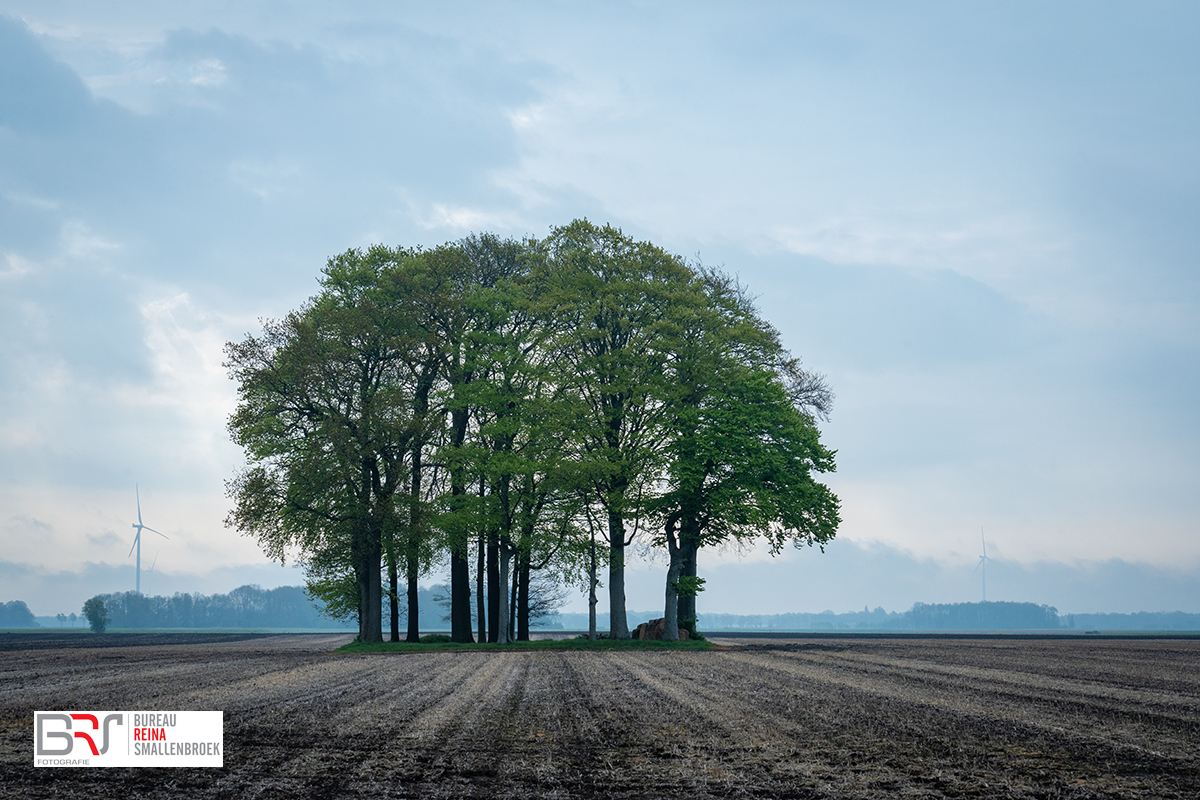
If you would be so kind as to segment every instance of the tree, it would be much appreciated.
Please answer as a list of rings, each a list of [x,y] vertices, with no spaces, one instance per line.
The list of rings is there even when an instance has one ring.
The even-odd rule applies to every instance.
[[[520,272],[521,244],[484,233],[427,252],[423,271],[410,277],[409,296],[420,298],[421,318],[438,341],[439,369],[442,378],[437,410],[448,422],[437,459],[448,471],[450,492],[442,496],[439,523],[450,554],[451,578],[451,639],[460,642],[472,641],[468,552],[473,533],[486,538],[479,508],[487,487],[475,495],[468,486],[481,478],[478,469],[473,468],[469,440],[478,382],[486,377],[486,363],[480,352],[494,336],[498,321],[494,306],[497,286]],[[480,639],[484,641],[487,627],[486,617],[479,613]],[[484,538],[480,538],[479,558],[483,562],[489,549]],[[477,601],[485,602],[481,583]],[[485,572],[479,569],[480,581]]]
[[[39,627],[33,614],[29,609],[24,601],[15,600],[7,602],[0,602],[0,628],[28,628]]]
[[[109,618],[105,604],[100,598],[94,597],[85,602],[82,609],[83,614],[87,619],[92,632],[97,633],[104,633],[109,622]]]
[[[781,346],[777,331],[758,317],[752,303],[737,283],[716,270],[698,268],[707,302],[680,308],[674,318],[678,326],[667,368],[671,390],[665,429],[669,456],[666,471],[667,490],[650,504],[662,526],[660,542],[667,547],[670,559],[665,590],[665,637],[677,640],[680,620],[695,633],[695,597],[704,582],[695,573],[698,549],[730,539],[745,540],[765,536],[774,554],[788,541],[800,545],[827,542],[835,535],[839,520],[837,498],[812,475],[834,470],[833,453],[820,444],[814,416],[828,413],[833,397],[821,378],[805,371]]]
[[[532,248],[537,278],[545,287],[543,317],[556,323],[550,346],[565,398],[573,398],[572,454],[587,482],[586,501],[602,510],[609,549],[610,636],[629,639],[624,590],[625,550],[638,532],[638,519],[662,454],[661,427],[666,389],[663,372],[670,332],[669,308],[694,287],[689,271],[680,259],[647,242],[636,242],[611,226],[600,228],[583,219],[555,229]]]
[[[532,554],[543,513],[549,500],[552,475],[559,463],[552,388],[547,379],[546,353],[541,344],[546,330],[540,319],[529,311],[527,288],[518,278],[506,281],[494,290],[491,305],[496,322],[481,355],[487,378],[475,383],[473,395],[478,423],[477,469],[486,479],[490,490],[485,508],[487,524],[493,531],[497,552],[495,580],[489,590],[489,601],[496,609],[494,641],[505,642],[511,638],[517,595],[524,561]],[[509,583],[515,557],[518,578]],[[510,584],[513,589],[512,602],[506,601]]]
[[[381,567],[385,527],[395,522],[397,494],[407,486],[409,450],[415,434],[412,415],[412,387],[405,370],[415,340],[421,339],[410,318],[395,312],[399,304],[382,277],[415,254],[376,245],[365,252],[353,249],[329,260],[321,278],[322,291],[300,310],[281,320],[264,322],[264,334],[226,345],[227,367],[238,384],[239,403],[229,422],[230,435],[245,449],[249,465],[227,484],[227,493],[236,502],[225,523],[257,538],[270,557],[283,562],[291,548],[306,556],[321,554],[330,565],[349,564],[358,586],[360,641],[381,641]]]

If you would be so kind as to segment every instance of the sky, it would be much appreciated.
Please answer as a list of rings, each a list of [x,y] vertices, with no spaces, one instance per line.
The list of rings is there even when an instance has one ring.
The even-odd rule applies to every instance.
[[[821,432],[839,467],[827,480],[843,502],[838,539],[821,551],[702,553],[700,612],[838,611],[981,599],[981,533],[988,543],[988,599],[1049,603],[1064,612],[1200,610],[1200,48],[1200,8],[1193,3],[573,3],[0,2],[0,601],[24,599],[38,615],[72,611],[94,593],[132,589],[136,485],[146,523],[170,537],[143,543],[143,592],[227,591],[242,583],[300,583],[301,572],[269,563],[254,541],[226,528],[224,484],[244,462],[224,427],[237,395],[222,366],[222,347],[305,302],[327,257],[368,244],[435,245],[482,230],[522,238],[582,216],[739,275],[792,352],[830,381],[837,401]],[[662,600],[663,557],[646,551],[630,573],[628,606],[651,609]]]

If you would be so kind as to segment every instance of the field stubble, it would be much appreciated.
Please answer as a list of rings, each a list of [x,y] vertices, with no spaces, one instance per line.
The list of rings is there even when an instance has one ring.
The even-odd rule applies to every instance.
[[[720,651],[629,651],[449,652],[342,656],[331,652],[345,636],[194,637],[162,635],[110,641],[121,646],[38,648],[35,638],[0,637],[0,794],[15,797],[121,796],[158,797],[842,797],[1200,798],[1200,642],[1196,640],[846,640],[737,642]],[[64,708],[209,709],[225,711],[224,769],[33,769],[32,711]]]

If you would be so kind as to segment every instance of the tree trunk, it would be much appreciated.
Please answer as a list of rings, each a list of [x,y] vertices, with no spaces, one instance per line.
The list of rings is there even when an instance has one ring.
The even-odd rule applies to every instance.
[[[399,642],[398,584],[398,576],[394,546],[390,551],[387,558],[390,594],[389,598],[390,622],[390,642]]]
[[[406,565],[407,591],[407,635],[405,641],[411,643],[419,642],[420,637],[419,628],[419,598],[418,594],[419,562],[414,551],[410,550]]]
[[[598,601],[596,590],[598,582],[597,569],[596,537],[594,530],[591,535],[589,565],[589,632],[588,637],[590,641],[597,641],[597,619],[596,608]]]
[[[611,510],[608,515],[609,521],[610,561],[609,572],[610,628],[610,639],[630,639],[626,613],[626,601],[624,589],[624,573],[625,531],[621,514]]]
[[[497,585],[502,591],[498,593],[497,599],[501,601],[497,605],[498,616],[495,624],[496,630],[495,642],[503,644],[510,642],[509,631],[509,608],[506,595],[508,594],[507,590],[511,557],[509,548],[498,545],[498,578]],[[491,594],[489,594],[489,602],[491,599]]]
[[[508,641],[515,641],[518,587],[519,581],[519,558],[515,566],[512,570],[512,582],[509,606],[508,627]]]
[[[475,642],[471,628],[471,593],[469,564],[465,550],[465,541],[460,546],[451,549],[451,639],[456,642]]]
[[[523,552],[518,561],[518,570],[517,579],[518,587],[516,608],[517,626],[516,640],[521,641],[530,641],[530,599],[529,595],[531,571],[530,558],[528,553]]]
[[[361,526],[366,529],[358,548],[360,557],[358,567],[358,576],[362,609],[360,613],[360,630],[359,637],[361,642],[382,642],[382,580],[381,576],[382,548],[378,529],[374,528],[369,522]]]
[[[468,558],[469,538],[465,527],[453,538],[450,550],[451,566],[451,637],[453,642],[473,642],[471,619],[471,597],[470,574]],[[451,483],[452,507],[457,512],[461,512],[463,503],[466,499],[466,483],[462,466],[456,466],[451,472]],[[464,440],[469,415],[465,408],[452,410],[451,443],[453,447],[461,447]]]
[[[486,570],[485,565],[486,541],[485,534],[481,531],[478,538],[476,584],[476,607],[478,632],[477,643],[483,643],[487,641],[486,602],[485,577]]]
[[[406,641],[410,643],[419,642],[419,614],[418,581],[420,569],[419,556],[419,541],[422,534],[421,494],[422,480],[421,444],[418,442],[412,449],[412,461],[409,527],[405,550],[406,558],[407,600],[407,632]]]
[[[493,643],[498,642],[500,612],[506,592],[505,587],[500,581],[500,574],[498,533],[494,527],[489,530],[487,546],[487,598],[489,635],[488,642]]]
[[[697,578],[697,560],[699,545],[697,539],[681,534],[680,548],[682,560],[681,577]],[[689,629],[690,633],[695,633],[697,620],[696,603],[695,594],[679,598],[678,615],[680,625]]]
[[[675,522],[669,521],[666,527],[665,535],[669,556],[669,565],[666,577],[664,619],[664,629],[663,638],[667,641],[679,641],[679,609],[680,601],[678,589],[678,582],[682,572],[683,560],[676,537]]]

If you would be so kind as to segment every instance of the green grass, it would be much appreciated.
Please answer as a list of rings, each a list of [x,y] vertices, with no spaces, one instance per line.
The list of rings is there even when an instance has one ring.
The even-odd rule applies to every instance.
[[[441,641],[414,643],[397,642],[363,643],[353,642],[336,649],[337,653],[408,653],[456,651],[460,650],[487,652],[503,651],[508,652],[559,650],[709,650],[714,648],[710,642],[702,640],[680,642],[600,639],[593,642],[586,639],[573,638],[560,640],[541,640],[503,644],[454,643]]]

